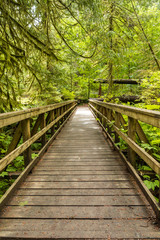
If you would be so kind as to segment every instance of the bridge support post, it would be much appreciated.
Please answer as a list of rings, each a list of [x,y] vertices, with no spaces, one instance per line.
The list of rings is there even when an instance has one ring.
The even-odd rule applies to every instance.
[[[46,125],[45,114],[41,114],[41,121],[40,126],[42,130]],[[46,143],[46,134],[44,134],[41,139],[42,146],[44,146]]]
[[[57,111],[57,117],[61,116],[60,115],[60,108],[58,108]],[[58,121],[57,124],[57,130],[60,126],[60,121]]]
[[[120,117],[119,113],[115,112],[115,123],[116,127],[120,128]],[[115,131],[115,143],[118,143],[119,141],[119,136]]]
[[[108,114],[107,118],[110,120],[108,121],[112,121],[112,110],[108,109],[107,113],[108,111],[107,116]],[[110,136],[111,134],[111,128],[108,124],[108,132]]]
[[[104,127],[105,129],[106,127],[106,122],[105,118],[102,118],[102,124]],[[106,109],[107,108],[103,107],[102,112],[102,113],[106,118]]]
[[[136,120],[130,117],[128,117],[128,137],[132,139],[134,141],[136,141]],[[134,167],[136,167],[136,154],[129,146],[128,148],[128,158],[131,163],[133,166]]]
[[[100,113],[104,114],[103,113],[103,107],[101,105],[99,108]],[[103,120],[103,119],[101,115],[99,117],[101,124]]]
[[[31,135],[30,128],[30,119],[26,119],[22,121],[21,124],[22,130],[23,142],[28,141],[26,140],[30,139]],[[30,163],[32,159],[31,156],[31,147],[30,147],[26,149],[23,154],[24,156],[24,163],[25,167]]]
[[[51,113],[51,120],[52,122],[55,118],[55,113],[54,109]],[[55,124],[51,129],[51,136],[54,134],[55,130]]]

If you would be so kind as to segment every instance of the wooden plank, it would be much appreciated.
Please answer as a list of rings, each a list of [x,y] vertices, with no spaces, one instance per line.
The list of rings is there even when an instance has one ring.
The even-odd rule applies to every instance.
[[[101,239],[99,238],[105,239],[109,238],[126,239],[126,238],[131,239],[159,239],[160,235],[159,228],[155,226],[148,222],[148,219],[143,219],[115,220],[117,219],[109,220],[111,219],[105,220],[101,219],[93,220],[80,220],[82,221],[71,219],[58,220],[53,221],[53,219],[20,219],[8,220],[3,219],[3,225],[1,219],[0,224],[0,236],[3,237],[22,238],[34,238],[38,237],[43,239],[48,238],[56,239],[57,238],[65,239],[69,238],[76,239],[87,239],[96,238]]]
[[[69,161],[68,162],[66,161],[61,162],[57,161],[57,162],[53,160],[54,161],[43,161],[39,163],[39,166],[53,166],[51,167],[56,166],[122,166],[120,165],[124,166],[125,165],[117,162],[115,163],[104,161],[94,162],[88,161],[90,162],[85,161],[81,162],[82,161],[76,162],[78,161],[71,161],[73,162]]]
[[[102,170],[111,171],[113,170],[113,166],[97,166],[97,165],[95,166],[91,165],[93,166],[88,165],[90,166],[53,166],[55,167],[49,166],[38,166],[39,169],[44,170],[67,170],[69,171],[74,170],[78,171],[79,170],[84,170],[82,171],[86,170],[90,171],[91,170],[101,171]],[[114,170],[119,170],[126,169],[126,166],[114,166]]]
[[[107,181],[119,181],[117,180],[123,181],[130,180],[130,177],[127,175],[90,175],[86,176],[82,175],[72,175],[64,176],[58,175],[60,176],[44,175],[45,176],[41,175],[37,176],[38,175],[32,175],[27,177],[26,182],[45,182],[55,182],[59,181],[63,182],[68,181],[75,181],[73,182],[80,181],[85,182],[92,181],[96,182]]]
[[[135,218],[137,219],[148,218],[148,212],[147,212],[145,207],[141,206],[137,206],[133,208],[129,206],[122,206],[124,207],[118,206],[119,207],[111,206],[107,207],[101,206],[96,207],[90,206],[89,207],[83,206],[72,206],[68,207],[64,206],[57,207],[51,206],[24,206],[26,207],[18,206],[12,206],[7,209],[7,211],[4,210],[1,216],[1,218],[6,219],[8,218],[13,220],[19,218],[28,219],[26,218],[34,219],[38,218],[39,219],[63,219],[61,218],[67,219],[71,218],[72,219],[83,219],[87,218],[92,219],[114,219],[112,218],[121,219]]]
[[[47,157],[54,159],[59,159],[64,158],[68,159],[71,158],[76,159],[74,158],[85,159],[106,159],[106,161],[112,159],[118,159],[116,160],[120,159],[117,153],[116,154],[112,152],[112,154],[110,153],[106,154],[105,152],[105,154],[101,154],[97,153],[91,155],[91,153],[86,153],[82,154],[78,153],[76,155],[73,151],[73,153],[63,153],[59,154],[61,153],[55,153],[54,155],[54,151],[52,154],[52,152],[48,152],[47,155]],[[92,152],[93,154],[93,151]]]
[[[21,203],[25,202],[25,206],[37,206],[35,205],[42,206],[53,206],[51,205],[58,206],[64,205],[67,206],[83,206],[81,205],[88,206],[102,206],[100,205],[107,206],[105,205],[114,206],[126,206],[124,205],[131,206],[145,206],[145,203],[137,196],[109,196],[60,196],[14,196],[11,201],[6,205],[9,206],[17,206],[21,205]]]
[[[16,191],[16,196],[66,196],[64,195],[71,196],[111,196],[137,196],[139,195],[136,190],[136,189],[131,188],[127,189],[123,188],[115,189],[91,189],[93,188],[89,189],[39,189],[30,188],[22,189],[20,187],[20,189]]]
[[[44,174],[53,175],[66,175],[64,176],[71,175],[95,175],[93,176],[98,175],[126,175],[130,174],[125,170],[127,169],[123,170],[112,170],[109,171],[105,170],[107,171],[100,170],[102,171],[90,170],[91,171],[84,170],[86,171],[82,170],[48,170],[50,169],[46,170],[41,169],[41,170],[37,168],[36,170],[36,168],[32,171],[32,175],[46,175]]]
[[[97,159],[99,158],[91,158],[75,157],[71,158],[73,157],[63,157],[63,156],[58,158],[50,157],[46,157],[42,159],[46,162],[87,162],[85,161],[90,162],[98,162],[100,160],[102,162],[112,163],[111,164],[111,165],[118,162],[119,163],[123,164],[122,165],[124,164],[122,160],[118,158],[114,157],[116,158],[112,158],[112,157],[108,159],[103,158]]]
[[[98,182],[60,182],[56,181],[58,182],[48,182],[47,184],[44,182],[24,182],[21,186],[21,188],[44,188],[42,189],[48,188],[61,189],[59,188],[66,189],[75,188],[84,189],[93,188],[91,189],[102,188],[107,189],[111,188],[115,189],[128,188],[134,188],[132,183],[128,181],[120,181]]]

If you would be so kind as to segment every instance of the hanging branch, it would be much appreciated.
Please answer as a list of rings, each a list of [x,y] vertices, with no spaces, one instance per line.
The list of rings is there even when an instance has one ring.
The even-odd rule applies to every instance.
[[[110,38],[110,49],[112,52],[113,48],[113,41],[112,37],[113,25],[113,3],[111,3],[110,10],[109,25],[109,31],[111,35]],[[108,92],[110,93],[112,91],[113,81],[113,65],[112,60],[109,60],[109,70],[108,75],[109,83]]]
[[[160,69],[160,65],[153,49],[147,36],[141,23],[138,15],[134,5],[133,0],[130,0],[135,14],[138,21],[140,27],[147,43],[153,57],[153,59],[154,59],[156,64],[158,68],[159,71]]]
[[[69,49],[76,55],[80,56],[80,57],[88,59],[93,57],[97,49],[97,45],[96,45],[94,50],[92,54],[89,56],[85,56],[78,53],[73,49],[72,48],[67,42],[61,33],[58,29],[51,15],[50,16],[51,20],[54,27],[60,37]]]

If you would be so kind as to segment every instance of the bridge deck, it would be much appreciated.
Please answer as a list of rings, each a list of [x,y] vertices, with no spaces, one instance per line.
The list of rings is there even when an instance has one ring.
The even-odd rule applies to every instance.
[[[100,128],[88,108],[80,107],[69,121],[47,152],[17,191],[4,210],[1,215],[0,226],[0,239],[7,238],[39,238],[43,239],[52,238],[59,238],[64,239],[68,238],[77,239],[79,238],[84,239],[90,238],[109,239],[113,238],[125,239],[129,238],[136,239],[160,239],[160,235],[158,227],[151,222],[153,222],[151,209],[128,172],[118,153],[112,149],[105,139]]]

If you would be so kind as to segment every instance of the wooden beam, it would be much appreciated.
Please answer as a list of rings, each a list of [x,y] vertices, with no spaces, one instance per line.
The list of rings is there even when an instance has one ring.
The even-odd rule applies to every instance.
[[[75,103],[78,102],[74,100],[72,101],[66,101],[61,103],[49,105],[41,107],[29,109],[20,111],[16,111],[7,113],[4,113],[0,114],[0,128],[4,127],[23,120],[28,118],[32,118],[33,117],[47,112],[58,108],[69,104],[71,103]]]
[[[135,143],[136,139],[136,120],[130,117],[128,117],[128,137],[134,141]],[[136,155],[134,150],[129,146],[128,149],[128,158],[130,162],[133,166],[134,167],[136,167]]]
[[[126,106],[118,104],[106,103],[94,100],[89,100],[90,103],[92,103],[92,102],[105,107],[108,109],[110,109],[120,113],[126,115],[135,119],[149,124],[160,128],[160,111],[156,111],[144,109],[134,107]]]
[[[113,84],[132,84],[136,85],[141,84],[139,82],[141,81],[138,79],[113,79]],[[104,83],[109,84],[109,80],[107,79],[97,79],[92,82],[94,83]]]
[[[21,124],[20,122],[16,128],[15,132],[13,136],[13,138],[8,148],[7,153],[6,155],[13,151],[17,146],[21,138],[22,132]]]
[[[26,119],[21,122],[22,130],[23,142],[25,143],[27,140],[28,142],[31,136],[30,127],[30,119]],[[31,154],[31,149],[29,145],[28,149],[27,147],[23,154],[24,156],[24,163],[25,167],[28,166],[32,159]]]

